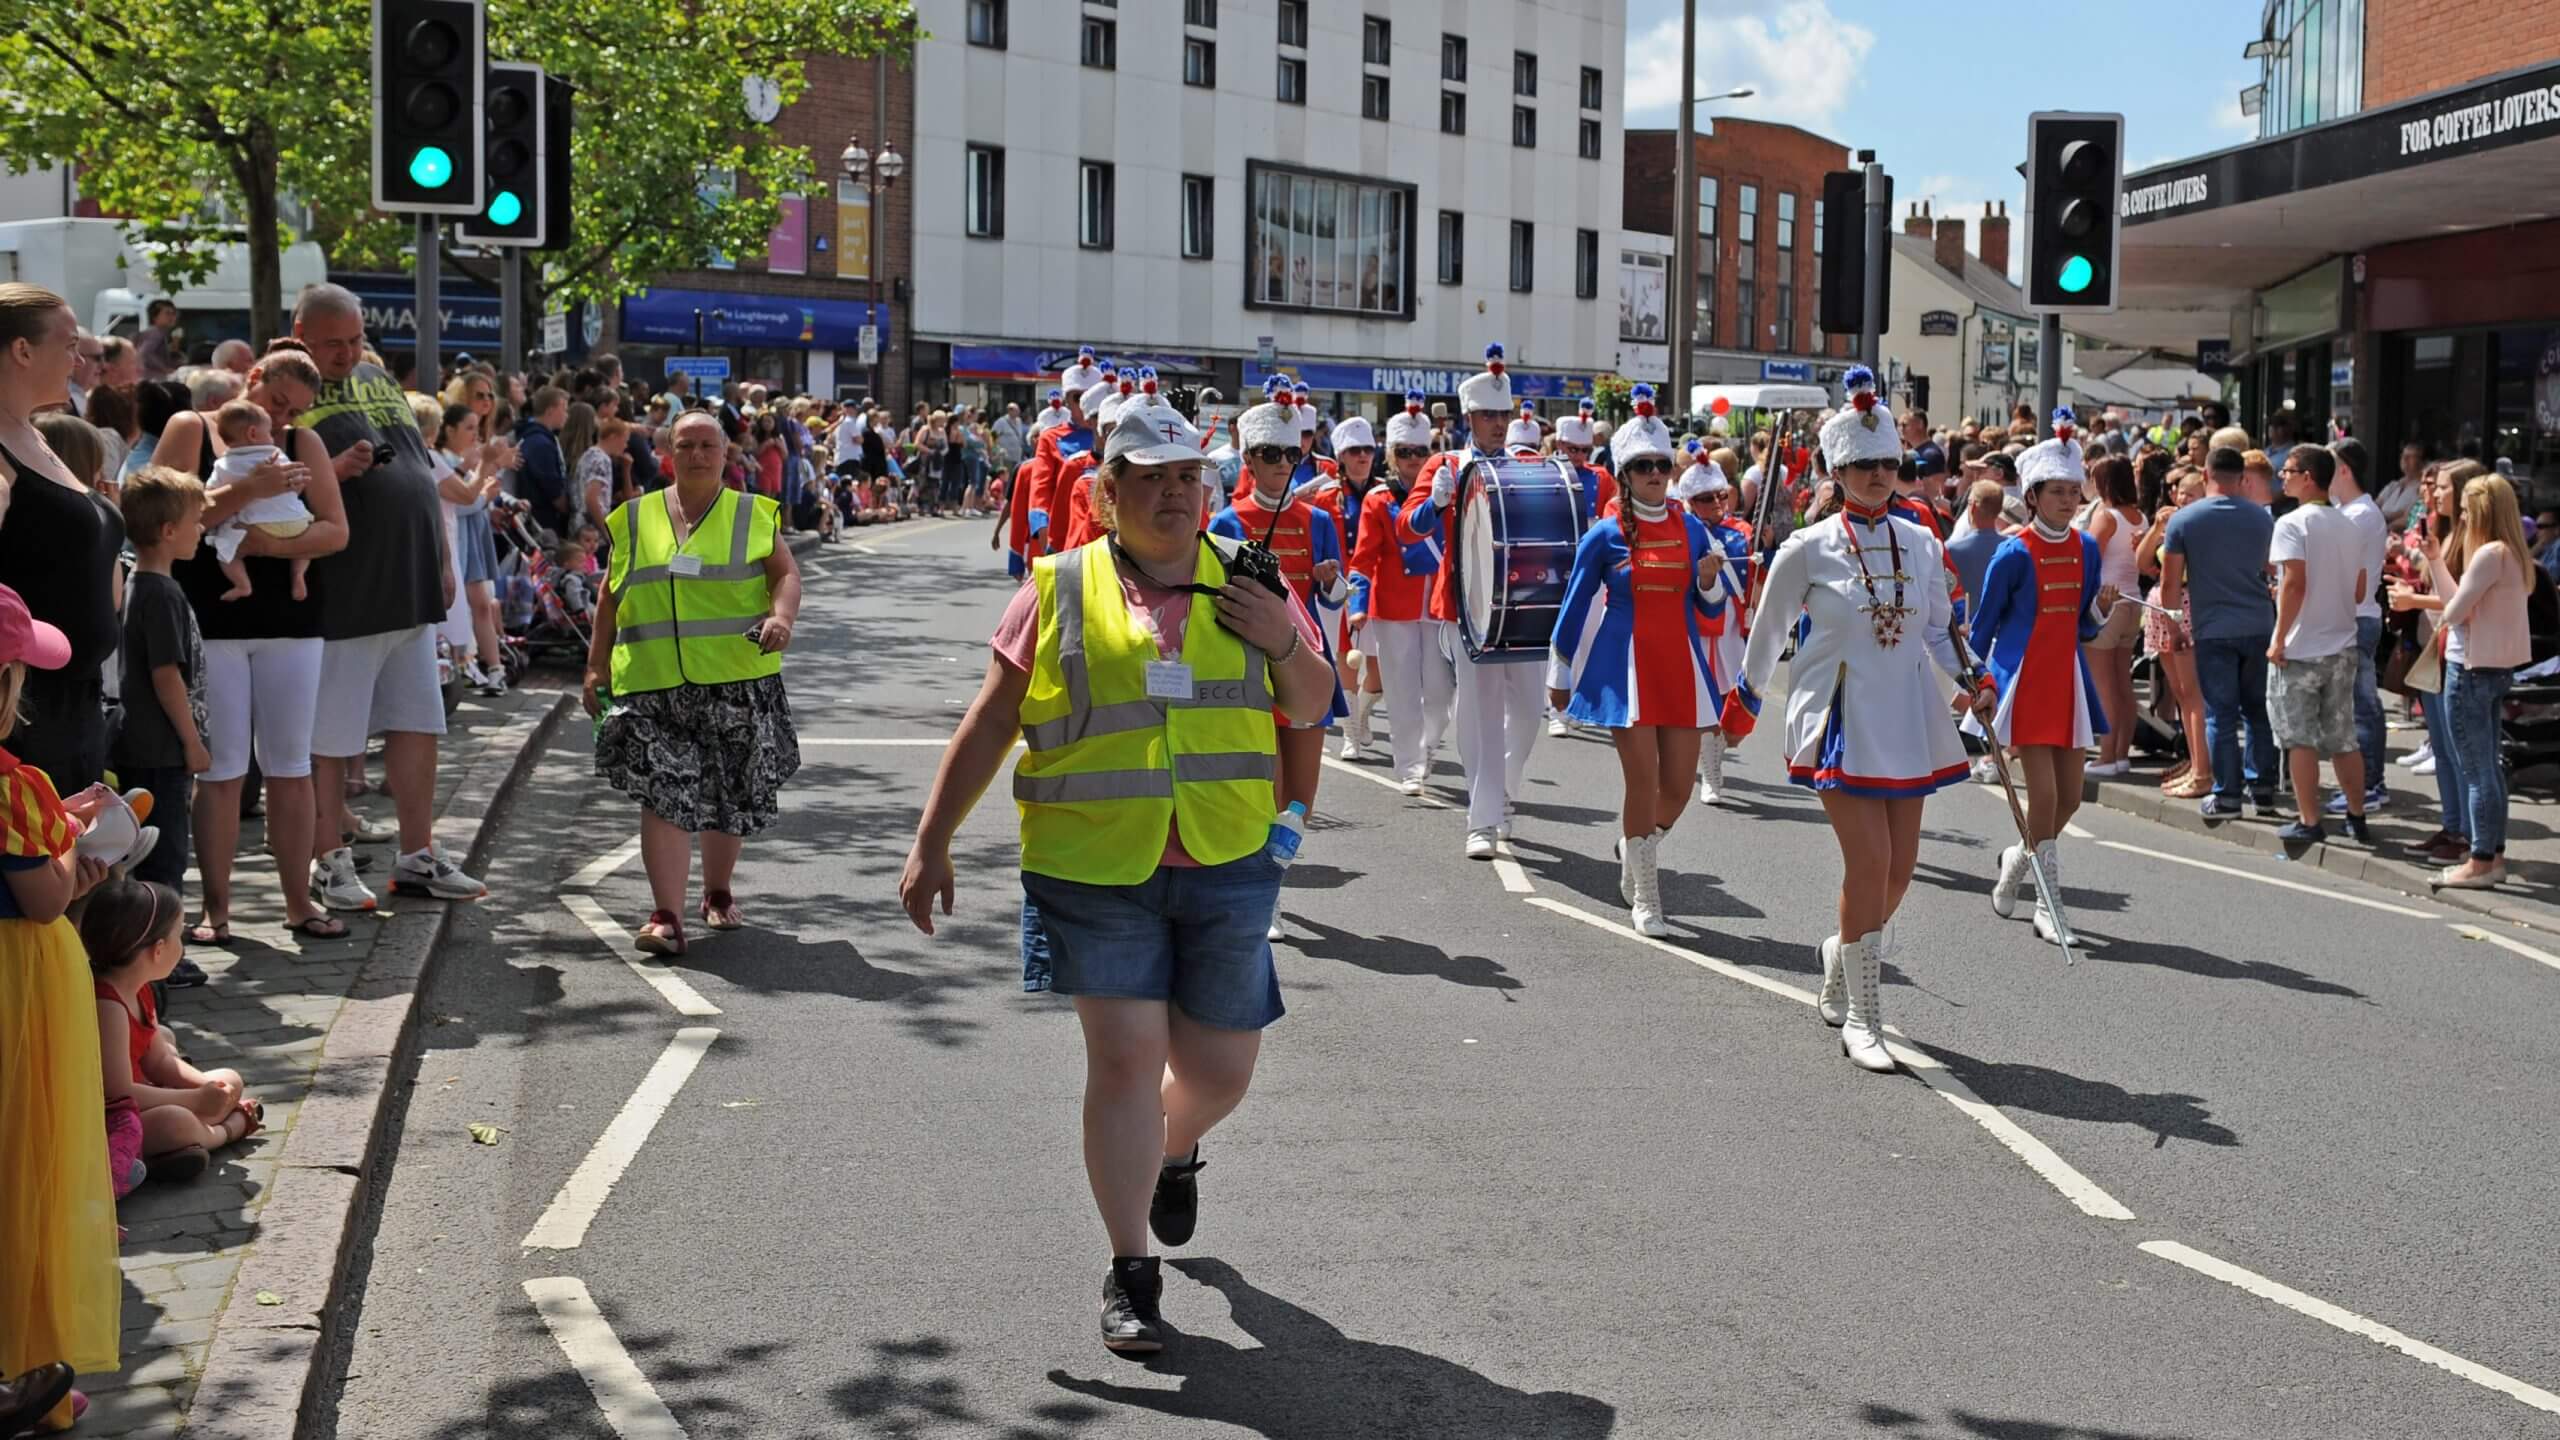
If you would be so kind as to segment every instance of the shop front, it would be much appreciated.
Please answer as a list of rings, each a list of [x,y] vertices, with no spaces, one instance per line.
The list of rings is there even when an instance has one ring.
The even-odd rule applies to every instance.
[[[797,394],[877,393],[881,384],[862,363],[863,330],[876,324],[875,346],[882,357],[891,354],[890,305],[824,298],[735,292],[652,288],[620,301],[617,332],[626,373],[655,380],[664,371],[664,361],[673,356],[715,356],[729,360],[731,378],[741,384],[760,383]]]
[[[1009,404],[1022,404],[1026,415],[1034,413],[1061,373],[1078,359],[1079,343],[950,344],[939,347],[918,346],[916,384],[920,394],[938,396],[950,405],[979,407],[995,414]],[[1211,387],[1232,398],[1237,388],[1238,360],[1191,353],[1172,353],[1138,350],[1120,351],[1096,345],[1097,359],[1125,368],[1153,366],[1166,389]],[[937,357],[945,362],[938,367],[929,363]]]
[[[1453,408],[1460,383],[1481,370],[1481,366],[1372,365],[1322,361],[1266,366],[1250,359],[1242,364],[1242,382],[1247,392],[1258,392],[1269,374],[1279,374],[1308,384],[1311,402],[1326,416],[1362,415],[1376,421],[1402,408],[1408,391],[1421,390],[1427,402],[1448,402]],[[1540,413],[1550,417],[1573,412],[1581,398],[1594,394],[1593,374],[1530,369],[1514,366],[1507,371],[1515,399],[1531,401]]]

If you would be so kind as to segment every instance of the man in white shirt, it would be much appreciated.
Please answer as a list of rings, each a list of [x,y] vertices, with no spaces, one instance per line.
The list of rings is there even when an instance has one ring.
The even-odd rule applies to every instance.
[[[862,455],[862,438],[865,423],[863,407],[849,406],[843,409],[833,432],[833,450],[836,468],[841,474],[860,467]]]
[[[992,428],[1000,464],[1008,472],[1020,464],[1025,455],[1028,436],[1019,403],[1009,403],[1003,415],[995,421]]]
[[[2378,686],[2377,655],[2384,623],[2380,583],[2393,526],[2383,507],[2363,491],[2363,481],[2372,464],[2368,448],[2351,436],[2328,447],[2337,464],[2330,490],[2331,501],[2342,516],[2355,523],[2362,541],[2361,558],[2370,579],[2356,609],[2358,667],[2354,695],[2354,729],[2367,783],[2366,811],[2381,809],[2389,800],[2384,762],[2386,723]],[[2344,792],[2331,797],[2325,813],[2338,816],[2348,813]]]
[[[2361,844],[2373,842],[2366,819],[2364,759],[2356,747],[2353,720],[2356,679],[2356,609],[2370,591],[2374,577],[2364,558],[2364,534],[2329,501],[2337,461],[2326,448],[2302,443],[2291,448],[2280,474],[2285,490],[2299,505],[2275,522],[2269,554],[2279,573],[2276,626],[2268,651],[2268,712],[2275,739],[2286,750],[2299,818],[2278,831],[2281,841],[2306,846],[2328,838],[2313,810],[2319,794],[2319,759],[2329,755],[2347,799],[2346,827]]]

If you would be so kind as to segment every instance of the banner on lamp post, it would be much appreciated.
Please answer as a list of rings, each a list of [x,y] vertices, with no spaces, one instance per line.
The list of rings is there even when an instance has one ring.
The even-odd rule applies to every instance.
[[[850,180],[838,180],[837,189],[836,222],[836,275],[844,279],[868,280],[872,272],[870,233],[870,192],[868,187]]]

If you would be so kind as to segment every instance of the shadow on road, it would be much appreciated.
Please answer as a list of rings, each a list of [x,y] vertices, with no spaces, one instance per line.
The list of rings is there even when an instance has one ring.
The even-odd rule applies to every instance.
[[[1946,1420],[1953,1430],[1934,1427],[1924,1416],[1881,1405],[1867,1405],[1861,1415],[1868,1428],[1887,1431],[1906,1440],[1953,1440],[1954,1436],[1977,1437],[1981,1440],[2185,1440],[2168,1434],[2085,1427],[2074,1424],[1981,1415],[1959,1409],[1948,1410]]]
[[[1984,1061],[1930,1042],[1927,1051],[1986,1101],[2066,1119],[2135,1126],[2156,1136],[2156,1149],[2174,1138],[2218,1146],[2237,1146],[2242,1142],[2232,1130],[2214,1122],[2200,1097],[2169,1092],[2139,1093],[2109,1082],[2086,1079],[2040,1065]]]
[[[1146,1368],[1184,1379],[1177,1391],[1142,1389],[1051,1371],[1052,1383],[1075,1395],[1188,1420],[1229,1424],[1275,1440],[1330,1440],[1359,1435],[1476,1440],[1595,1440],[1613,1433],[1617,1416],[1614,1406],[1589,1396],[1563,1391],[1527,1392],[1507,1386],[1452,1361],[1400,1346],[1350,1338],[1323,1318],[1251,1285],[1232,1267],[1213,1258],[1171,1261],[1171,1268],[1227,1296],[1235,1322],[1260,1344],[1246,1349],[1205,1337],[1176,1334]],[[1190,1297],[1173,1296],[1176,1314]]]
[[[1506,1001],[1513,997],[1508,993],[1526,988],[1524,982],[1487,956],[1451,956],[1438,947],[1394,936],[1366,936],[1316,922],[1291,911],[1285,917],[1291,936],[1284,944],[1311,959],[1335,960],[1381,975],[1402,977],[1431,976],[1461,986],[1501,991]]]
[[[2127,939],[2093,935],[2104,944],[2085,952],[2101,962],[2152,965],[2208,979],[2249,981],[2306,993],[2370,1002],[2362,991],[2273,962],[2236,960],[2221,954],[2151,938]]]

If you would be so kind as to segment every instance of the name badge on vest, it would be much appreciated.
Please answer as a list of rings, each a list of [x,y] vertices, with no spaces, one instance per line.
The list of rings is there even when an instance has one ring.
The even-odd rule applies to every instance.
[[[1151,699],[1171,701],[1190,700],[1194,693],[1193,669],[1185,662],[1160,660],[1148,663],[1146,670],[1146,695]]]
[[[671,574],[681,577],[698,577],[703,573],[704,563],[700,556],[687,553],[677,553],[670,558],[669,567]]]

